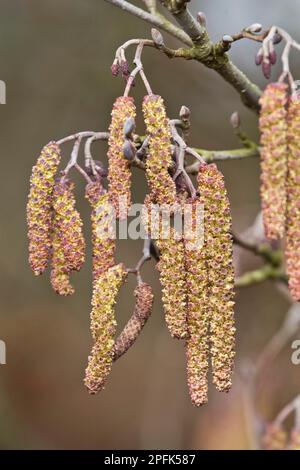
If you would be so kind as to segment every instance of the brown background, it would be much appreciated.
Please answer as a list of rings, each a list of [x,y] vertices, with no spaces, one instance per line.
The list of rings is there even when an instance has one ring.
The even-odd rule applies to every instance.
[[[166,331],[160,302],[158,278],[153,262],[145,271],[157,294],[152,318],[137,345],[115,365],[107,388],[100,396],[90,397],[81,382],[90,346],[89,319],[91,288],[90,260],[74,281],[77,293],[71,298],[60,298],[51,291],[47,275],[35,279],[27,266],[25,211],[30,171],[41,147],[51,139],[57,139],[79,130],[103,130],[108,127],[113,100],[123,91],[122,79],[111,77],[110,68],[116,47],[131,37],[149,37],[150,26],[100,0],[2,0],[0,7],[0,78],[7,83],[7,104],[0,107],[1,203],[1,288],[0,336],[7,343],[7,365],[0,367],[0,448],[98,449],[155,448],[247,448],[239,384],[237,378],[230,394],[223,396],[211,389],[209,404],[201,409],[192,408],[188,398],[185,382],[183,345],[171,339]],[[229,125],[229,117],[233,110],[239,110],[246,130],[254,140],[258,138],[256,116],[242,106],[237,94],[214,73],[195,63],[167,59],[156,51],[145,50],[144,66],[154,90],[165,98],[170,116],[176,116],[182,103],[192,109],[191,143],[205,148],[233,148],[239,145]],[[265,26],[279,24],[287,29],[299,40],[300,3],[294,0],[240,1],[191,1],[191,9],[206,11],[210,34],[216,40],[226,33],[234,33],[257,20]],[[236,309],[237,327],[237,364],[246,358],[255,358],[268,339],[280,325],[289,305],[270,282],[238,291]],[[259,169],[257,159],[226,163],[219,166],[224,172],[232,204],[235,230],[241,230],[250,225],[259,209]],[[291,365],[289,345],[269,371],[259,398],[259,409],[265,418],[270,418],[299,391],[299,367]],[[233,46],[231,54],[237,64],[262,87],[266,84],[254,62],[256,44],[241,42]],[[121,295],[117,311],[121,326],[130,314],[133,302],[130,293],[135,285],[132,279]],[[141,242],[120,243],[119,257],[130,266],[140,257]],[[134,171],[134,199],[140,202],[145,191],[143,174]],[[83,196],[83,183],[77,185],[78,203],[86,222],[88,236],[88,208]],[[295,78],[300,77],[300,58],[293,55],[292,65]],[[95,154],[105,162],[105,143],[94,146]],[[252,269],[259,262],[246,256],[242,268]],[[144,91],[139,83],[134,91],[139,103]],[[169,45],[176,43],[165,34]]]

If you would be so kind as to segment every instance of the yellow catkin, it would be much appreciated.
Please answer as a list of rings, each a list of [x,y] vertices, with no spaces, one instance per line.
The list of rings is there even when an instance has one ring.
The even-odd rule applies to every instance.
[[[197,406],[205,404],[208,399],[208,381],[209,359],[209,321],[210,317],[208,283],[208,279],[205,247],[198,244],[199,242],[194,219],[197,213],[197,206],[202,204],[202,200],[198,199],[190,203],[191,205],[193,226],[185,226],[184,234],[185,238],[185,266],[187,274],[187,305],[188,309],[187,316],[189,337],[186,343],[187,371],[187,379],[190,397],[193,404]]]
[[[153,293],[151,287],[142,281],[136,288],[134,293],[136,300],[134,311],[131,317],[118,337],[115,342],[114,349],[114,360],[118,359],[127,352],[129,348],[133,345],[143,328],[151,314],[153,302]]]
[[[271,83],[266,88],[260,100],[261,109],[260,114],[259,123],[261,134],[261,195],[264,225],[266,237],[271,240],[276,240],[283,237],[285,229],[286,199],[287,154],[287,113],[286,109],[287,99],[287,85],[283,83]]]
[[[288,157],[287,199],[287,220],[286,251],[287,271],[289,278],[289,288],[292,296],[296,301],[300,301],[300,99],[292,99],[289,104],[288,113],[288,146],[289,150]]]
[[[146,172],[147,180],[151,190],[151,197],[153,201],[161,205],[164,204],[170,205],[175,203],[176,197],[176,186],[168,171],[172,163],[171,133],[163,99],[157,95],[148,95],[144,98],[143,105],[143,110],[147,135],[149,139],[149,154],[146,163]]]
[[[47,267],[51,249],[51,233],[52,211],[52,195],[56,172],[61,159],[59,146],[55,142],[51,142],[43,148],[35,166],[33,167],[30,182],[30,191],[27,206],[27,218],[29,246],[29,263],[35,275],[42,274]]]
[[[280,424],[270,423],[266,428],[265,432],[262,439],[262,445],[264,450],[283,450],[286,448],[287,440],[287,433]]]
[[[61,220],[59,216],[55,214],[53,219],[52,230],[52,247],[51,268],[51,272],[50,276],[51,284],[55,292],[59,294],[65,296],[74,294],[74,289],[70,282],[69,278],[70,270],[66,262],[64,247],[61,235]]]
[[[235,354],[234,300],[233,243],[231,233],[231,220],[230,207],[223,176],[218,170],[215,164],[201,166],[198,175],[198,182],[200,194],[204,205],[204,228],[205,250],[209,284],[210,333],[210,350],[213,382],[219,391],[228,391],[232,383],[233,362]]]
[[[117,98],[113,106],[111,123],[109,129],[109,138],[108,143],[109,147],[108,154],[108,161],[109,165],[108,174],[108,187],[111,201],[116,211],[117,216],[121,218],[127,218],[127,211],[130,207],[131,203],[131,176],[130,163],[125,159],[123,154],[124,136],[124,124],[128,118],[135,118],[136,112],[134,102],[132,97],[122,97]],[[119,203],[124,205],[124,211],[120,210]]]
[[[110,268],[100,276],[94,284],[92,301],[91,324],[91,332],[94,342],[91,354],[88,360],[88,364],[85,377],[85,384],[91,394],[101,391],[104,387],[111,369],[114,353],[114,339],[116,331],[116,322],[114,309],[117,296],[121,286],[126,279],[127,273],[123,264],[119,264]]]
[[[91,206],[92,210],[91,214],[92,230],[93,269],[93,277],[94,281],[98,279],[100,275],[115,264],[115,255],[116,241],[113,232],[113,207],[110,200],[110,195],[106,192],[104,192],[102,185],[96,181],[87,185],[86,190],[86,196]]]

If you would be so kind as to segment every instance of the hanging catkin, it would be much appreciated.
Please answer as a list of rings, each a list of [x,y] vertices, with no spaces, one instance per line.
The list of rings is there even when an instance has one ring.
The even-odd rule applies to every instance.
[[[233,361],[235,353],[234,302],[234,273],[232,260],[233,256],[233,245],[231,233],[231,216],[229,203],[222,173],[217,168],[215,164],[201,166],[198,175],[198,181],[199,189],[204,206],[204,219],[205,253],[208,273],[209,289],[210,333],[210,348],[213,382],[219,391],[228,391],[231,386],[232,379]]]
[[[271,83],[266,88],[260,100],[261,109],[260,114],[259,123],[261,134],[261,194],[263,217],[266,237],[271,240],[276,240],[283,237],[285,229],[286,201],[287,152],[287,113],[286,109],[287,99],[287,85],[284,83]]]
[[[286,251],[287,273],[289,277],[289,288],[292,296],[296,301],[300,301],[300,99],[291,99],[289,104],[288,113],[288,168],[287,191],[287,218]]]
[[[27,206],[27,216],[29,247],[29,263],[35,275],[42,274],[47,267],[51,248],[51,234],[52,210],[52,194],[54,185],[55,177],[60,160],[60,148],[55,142],[51,142],[43,148],[35,166],[33,167],[30,182],[30,191]]]
[[[108,143],[109,147],[108,154],[108,161],[109,165],[108,176],[108,186],[111,203],[113,204],[117,216],[123,219],[127,217],[127,211],[130,207],[131,203],[131,176],[130,163],[125,159],[123,154],[124,134],[124,125],[127,119],[135,117],[136,111],[134,101],[132,97],[126,97],[122,96],[117,98],[113,106],[111,123],[109,129],[109,138]]]
[[[91,354],[88,359],[88,365],[86,369],[85,384],[91,394],[95,394],[104,388],[107,379],[111,369],[114,353],[114,339],[116,331],[116,324],[114,308],[117,296],[121,286],[125,281],[127,274],[123,264],[119,264],[110,268],[99,277],[94,284],[92,301],[91,324],[91,332],[94,342]]]

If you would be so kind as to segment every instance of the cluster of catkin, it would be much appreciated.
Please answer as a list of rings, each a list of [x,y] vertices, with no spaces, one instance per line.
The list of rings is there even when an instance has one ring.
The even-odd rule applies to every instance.
[[[266,237],[271,240],[279,240],[286,234],[286,255],[287,271],[289,278],[289,286],[292,297],[296,300],[300,301],[300,161],[300,98],[288,96],[288,86],[284,83],[271,83],[266,88],[260,102],[261,107],[259,120],[261,135],[261,196],[264,224]]]
[[[235,333],[233,305],[234,275],[232,261],[232,253],[231,220],[229,203],[222,175],[214,164],[201,166],[198,176],[198,197],[194,200],[179,195],[170,173],[172,162],[172,138],[163,100],[160,96],[153,96],[144,97],[143,108],[147,136],[149,140],[148,157],[146,163],[146,176],[151,190],[144,204],[149,207],[149,203],[176,207],[183,202],[190,205],[192,222],[190,233],[186,228],[180,238],[176,237],[175,229],[171,228],[168,237],[160,236],[156,242],[160,251],[160,258],[158,266],[162,288],[162,297],[166,322],[172,337],[185,340],[186,346],[188,387],[193,404],[200,406],[208,401],[208,371],[211,364],[213,382],[219,391],[228,391],[231,385],[234,355]],[[198,204],[204,209],[204,241],[192,240],[199,235],[194,226]]]

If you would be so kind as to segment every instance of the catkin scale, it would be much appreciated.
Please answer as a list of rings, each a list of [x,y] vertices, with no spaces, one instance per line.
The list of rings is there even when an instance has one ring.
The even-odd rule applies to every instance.
[[[27,206],[27,218],[29,246],[29,263],[35,275],[39,275],[43,273],[47,267],[50,254],[51,246],[52,202],[52,194],[54,185],[55,177],[60,160],[60,147],[54,142],[50,142],[43,148],[35,166],[33,167],[30,182],[30,191]]]
[[[118,337],[115,342],[113,359],[116,360],[126,353],[136,340],[151,314],[153,302],[153,293],[151,287],[142,281],[136,288],[134,293],[136,300],[135,306],[133,314]]]
[[[232,383],[233,360],[235,351],[234,300],[234,273],[232,260],[233,256],[233,245],[231,233],[231,221],[230,208],[223,176],[214,164],[201,166],[198,175],[198,181],[199,189],[204,206],[204,220],[205,226],[204,235],[205,251],[208,274],[209,290],[210,332],[210,351],[213,382],[219,391],[228,391]]]
[[[104,191],[102,185],[98,182],[94,182],[87,185],[86,190],[86,196],[91,206],[92,210],[91,214],[92,232],[93,267],[93,277],[94,281],[97,280],[100,275],[115,264],[115,253],[116,243],[112,233],[112,225],[113,207],[110,198],[110,194]]]
[[[171,166],[172,160],[171,133],[163,99],[157,95],[148,95],[144,98],[143,105],[143,112],[146,126],[146,130],[149,141],[148,145],[149,149],[149,154],[146,163],[146,177],[151,190],[151,197],[153,201],[161,205],[165,204],[170,205],[176,203],[176,187],[174,182],[169,174],[168,170]]]
[[[114,309],[117,296],[121,286],[126,279],[127,273],[123,264],[119,264],[110,268],[99,277],[94,284],[92,301],[91,324],[91,332],[94,343],[91,354],[88,359],[88,365],[86,369],[85,380],[85,384],[90,393],[94,394],[103,389],[111,369],[114,353],[114,338],[116,331],[116,323]]]
[[[266,88],[260,100],[261,109],[260,114],[259,123],[261,134],[261,194],[263,218],[266,237],[271,240],[276,240],[283,237],[285,229],[286,201],[287,152],[287,113],[286,109],[287,99],[287,84],[283,83],[271,83]]]
[[[300,301],[300,99],[291,99],[289,104],[288,113],[288,147],[289,151],[288,156],[287,198],[287,220],[286,249],[285,249],[287,269],[287,273],[289,277],[289,289],[294,300]]]
[[[124,139],[124,125],[127,119],[135,117],[136,112],[134,102],[132,97],[126,97],[122,96],[117,98],[113,106],[111,123],[109,129],[109,138],[108,143],[109,147],[108,154],[108,161],[109,165],[108,172],[108,188],[110,196],[110,199],[116,211],[116,215],[122,219],[127,217],[127,211],[130,207],[131,203],[131,176],[130,163],[124,157],[123,151]],[[123,210],[119,207],[119,203],[124,204]]]

